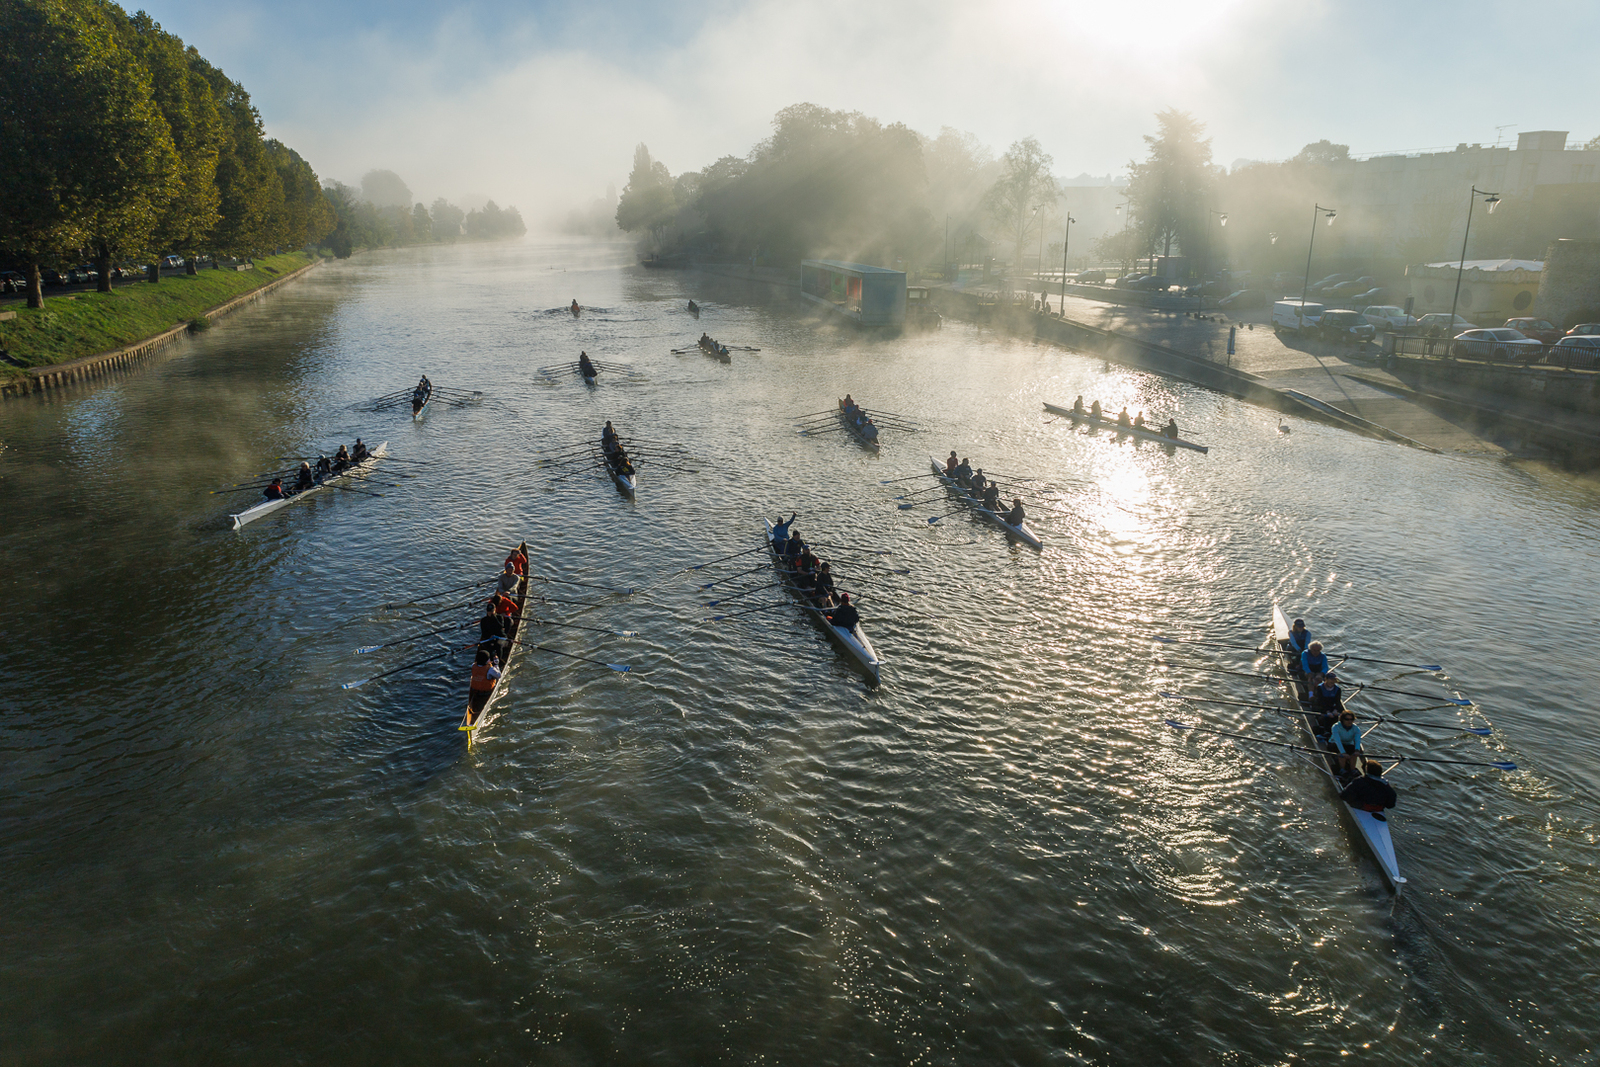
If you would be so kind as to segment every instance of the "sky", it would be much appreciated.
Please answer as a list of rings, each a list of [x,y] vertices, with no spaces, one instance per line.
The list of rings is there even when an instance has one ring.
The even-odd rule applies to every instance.
[[[419,200],[515,203],[532,225],[622,187],[640,141],[675,174],[747,151],[767,134],[776,111],[800,101],[866,114],[935,136],[944,125],[971,132],[999,154],[1013,141],[1034,135],[1052,156],[1057,177],[1117,174],[1142,155],[1157,111],[1178,106],[1206,122],[1216,162],[1284,158],[1325,137],[1360,155],[1513,141],[1520,130],[1565,130],[1582,142],[1600,134],[1600,69],[1560,43],[1593,40],[1600,29],[1600,5],[1590,0],[1534,0],[1522,4],[1429,0],[1397,5],[1368,0],[1139,0],[1135,3],[1019,0],[699,0],[693,4],[605,0],[581,7],[534,0],[317,0],[125,0],[192,45],[250,91],[268,132],[307,157],[320,176],[356,185],[368,169],[394,169]]]

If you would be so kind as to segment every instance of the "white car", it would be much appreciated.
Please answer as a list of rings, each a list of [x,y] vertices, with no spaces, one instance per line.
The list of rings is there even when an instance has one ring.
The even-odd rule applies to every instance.
[[[1375,305],[1364,308],[1362,315],[1366,322],[1381,331],[1403,330],[1417,325],[1419,319],[1405,313],[1402,307],[1385,305]]]
[[[1600,362],[1600,335],[1568,335],[1551,347],[1542,362],[1571,369],[1595,369]]]
[[[1467,330],[1457,335],[1452,342],[1449,353],[1456,358],[1482,358],[1500,361],[1513,360],[1528,362],[1535,360],[1543,353],[1544,347],[1542,343],[1511,328],[1492,328]]]

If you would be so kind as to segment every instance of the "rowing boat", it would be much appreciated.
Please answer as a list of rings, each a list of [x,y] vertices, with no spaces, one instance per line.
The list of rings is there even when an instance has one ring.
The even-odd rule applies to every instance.
[[[859,444],[875,453],[880,453],[880,445],[877,439],[867,435],[862,427],[857,426],[845,408],[845,401],[841,398],[838,402],[838,416],[847,431]]]
[[[327,487],[356,475],[369,473],[378,459],[387,454],[387,441],[372,449],[367,458],[346,468],[343,472],[330,475],[321,481],[302,491],[292,493],[280,499],[266,500],[244,511],[230,516],[235,530],[266,516],[290,504],[303,500]]]
[[[1044,403],[1045,410],[1097,429],[1105,429],[1137,438],[1180,447],[1208,454],[1209,447],[1179,438],[1173,438],[1156,431],[1119,425],[1115,419],[1097,418],[1089,414],[1076,412],[1071,408]]]
[[[713,357],[724,363],[731,363],[731,355],[727,347],[714,342],[709,346],[703,343],[697,343],[702,352]]]
[[[1302,753],[1302,758],[1322,774],[1334,792],[1336,804],[1344,810],[1372,853],[1389,885],[1397,891],[1407,882],[1400,874],[1391,836],[1390,823],[1385,817],[1353,807],[1338,798],[1342,785],[1334,770],[1336,765],[1334,757]],[[1287,694],[1302,708],[1309,708],[1308,680],[1298,668],[1290,638],[1290,624],[1281,609],[1274,603],[1271,622],[1275,647],[1287,654],[1273,657],[1281,662]],[[1295,715],[1309,747],[1324,753],[1328,748],[1316,737],[1311,718],[1303,715]]]
[[[859,622],[849,630],[833,625],[823,611],[811,602],[811,598],[787,577],[791,572],[788,564],[779,557],[772,538],[772,522],[764,519],[767,546],[780,582],[799,602],[803,610],[834,644],[876,686],[880,680],[880,661],[868,637]]]
[[[947,474],[944,465],[938,460],[929,456],[934,472],[942,483],[960,499],[991,522],[1006,531],[1008,535],[1016,538],[1036,549],[1043,549],[1042,541],[1024,522],[1016,525],[1008,523],[1001,514],[984,507],[981,499],[973,496],[957,479]]]
[[[601,441],[601,454],[607,470],[621,492],[630,497],[635,494],[637,483],[637,472],[625,473],[620,468],[619,456],[615,450],[609,448],[603,435]]]
[[[504,660],[499,666],[500,677],[489,691],[472,690],[469,683],[468,698],[462,721],[458,729],[468,732],[469,743],[473,732],[486,725],[488,715],[495,700],[506,687],[507,676],[517,647],[515,639],[519,635],[529,588],[529,578],[525,575],[520,578],[514,600],[517,609],[511,619]],[[527,548],[525,540],[519,546],[519,551],[526,554]]]
[[[414,392],[412,400],[413,416],[414,420],[419,419],[431,400],[433,393],[433,384],[429,382],[426,390],[419,404]]]
[[[583,369],[580,363],[579,371],[587,386],[595,386],[597,381],[597,371],[591,370],[587,371]]]

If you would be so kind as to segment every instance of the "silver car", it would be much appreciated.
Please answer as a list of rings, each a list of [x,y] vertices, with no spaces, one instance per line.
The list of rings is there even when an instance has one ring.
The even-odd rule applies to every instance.
[[[1406,314],[1401,307],[1386,305],[1375,305],[1364,308],[1362,315],[1366,322],[1378,330],[1389,331],[1403,330],[1418,325],[1418,318]]]
[[[1477,358],[1501,361],[1514,360],[1528,362],[1535,360],[1543,353],[1544,345],[1512,328],[1469,329],[1457,335],[1451,343],[1450,354],[1456,358]]]
[[[1595,369],[1600,362],[1600,335],[1568,335],[1551,347],[1541,362],[1570,369]]]

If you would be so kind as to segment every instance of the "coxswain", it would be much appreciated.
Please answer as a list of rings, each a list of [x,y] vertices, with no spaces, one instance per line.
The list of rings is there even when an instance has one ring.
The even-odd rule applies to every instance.
[[[1161,431],[1163,435],[1173,440],[1177,440],[1179,436],[1179,430],[1175,418],[1169,418],[1169,422]]]
[[[852,631],[859,621],[859,614],[851,602],[850,594],[842,593],[839,598],[840,605],[825,614],[831,624],[847,631]]]
[[[314,485],[315,480],[309,463],[302,462],[298,471],[296,483],[294,488],[297,493],[310,488]]]
[[[1075,399],[1072,408],[1073,414],[1080,416],[1085,415],[1085,409],[1082,397],[1080,393]]]
[[[1353,808],[1371,813],[1377,820],[1386,821],[1383,810],[1395,807],[1398,798],[1394,788],[1381,778],[1383,767],[1375,761],[1367,758],[1364,762],[1364,775],[1343,788],[1339,794],[1340,798]]]
[[[1135,417],[1132,424],[1134,429],[1142,431],[1145,427],[1145,419],[1141,410]]]
[[[855,411],[856,405],[851,394],[847,393],[845,399],[844,397],[843,405],[846,411]]]
[[[1298,655],[1308,650],[1311,643],[1311,636],[1302,618],[1296,618],[1293,622],[1289,635],[1289,641],[1293,652]]]
[[[946,461],[945,468],[946,476],[955,477],[959,463],[956,451],[952,450]]]
[[[331,460],[325,455],[319,455],[316,468],[316,475],[319,480],[325,478],[331,474],[332,470]]]
[[[999,503],[1000,491],[997,484],[989,482],[984,492],[983,501],[984,507],[992,512],[999,513]]]
[[[1116,421],[1118,426],[1122,428],[1130,428],[1132,423],[1125,406],[1120,412]]]
[[[1313,641],[1301,656],[1300,665],[1309,686],[1319,684],[1321,677],[1329,670],[1328,660],[1323,651],[1323,645],[1319,642]]]
[[[1025,522],[1026,514],[1020,498],[1014,498],[1012,507],[1003,517],[1004,521],[1012,526],[1019,527]]]
[[[277,477],[264,489],[264,496],[270,500],[278,500],[286,498],[282,483],[282,477]]]
[[[956,479],[961,485],[965,486],[972,475],[972,470],[969,460],[964,456],[956,468],[955,475]]]
[[[521,576],[516,572],[511,561],[507,560],[501,573],[498,578],[497,588],[500,593],[510,593],[517,590],[522,580]]]
[[[1353,713],[1345,710],[1330,731],[1330,744],[1337,757],[1340,773],[1353,773],[1356,769],[1356,759],[1362,755],[1362,732],[1357,724]]]
[[[359,463],[368,458],[371,454],[360,438],[357,438],[352,450],[351,455],[352,462]]]
[[[579,364],[581,373],[585,376],[590,377],[597,377],[597,370],[585,351],[580,351]]]
[[[1103,415],[1103,410],[1100,402],[1097,400],[1090,405],[1090,414],[1094,420],[1101,420]]]
[[[790,537],[790,530],[798,512],[792,512],[788,520],[773,523],[771,537],[774,550],[780,557],[785,554],[788,541]]]
[[[477,653],[471,676],[469,703],[469,724],[475,724],[478,715],[486,705],[501,674],[497,660],[487,651],[481,650]]]

